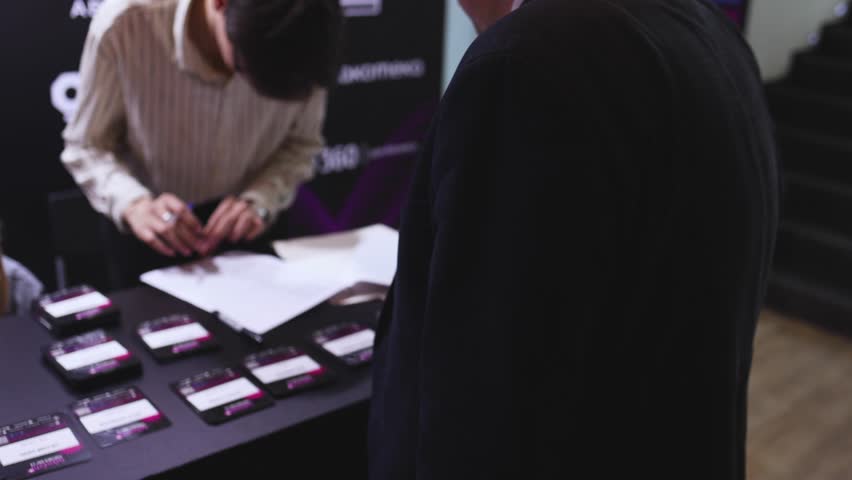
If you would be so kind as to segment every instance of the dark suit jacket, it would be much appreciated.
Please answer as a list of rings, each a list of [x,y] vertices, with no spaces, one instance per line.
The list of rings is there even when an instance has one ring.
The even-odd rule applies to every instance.
[[[709,0],[533,0],[482,35],[468,51],[443,100],[424,151],[402,221],[398,275],[379,329],[370,430],[370,463],[372,480],[531,479],[535,478],[724,480],[744,478],[747,385],[755,324],[764,294],[777,225],[779,176],[771,127],[755,58],[735,28]]]

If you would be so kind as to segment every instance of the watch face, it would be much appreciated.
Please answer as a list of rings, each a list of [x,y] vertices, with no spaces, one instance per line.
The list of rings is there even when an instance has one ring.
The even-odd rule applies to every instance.
[[[270,214],[269,210],[263,207],[256,207],[255,211],[256,211],[257,215],[260,217],[263,222],[267,222],[269,220]]]

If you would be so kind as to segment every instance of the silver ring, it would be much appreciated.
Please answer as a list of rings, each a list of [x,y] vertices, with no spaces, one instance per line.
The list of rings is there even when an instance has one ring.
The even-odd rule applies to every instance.
[[[171,212],[166,211],[168,212],[164,212],[161,216],[161,219],[166,223],[171,223],[175,219],[175,215]]]

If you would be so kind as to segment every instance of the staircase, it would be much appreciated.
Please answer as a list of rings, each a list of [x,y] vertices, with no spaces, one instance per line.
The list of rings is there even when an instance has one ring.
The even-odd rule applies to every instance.
[[[799,317],[838,332],[852,336],[852,17],[824,26],[818,45],[796,54],[789,74],[783,79],[767,86],[768,99],[777,127],[777,134],[786,187],[774,269],[767,298],[767,305],[778,311]]]

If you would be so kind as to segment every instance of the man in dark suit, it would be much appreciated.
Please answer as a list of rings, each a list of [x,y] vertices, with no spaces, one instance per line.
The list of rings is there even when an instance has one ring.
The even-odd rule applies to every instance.
[[[373,480],[582,479],[728,480],[744,478],[747,388],[756,320],[764,295],[778,218],[779,176],[772,131],[756,61],[739,33],[710,0],[534,0],[512,11],[512,0],[462,0],[483,33],[467,52],[442,102],[423,154],[402,223],[398,273],[379,331],[370,430],[370,467]]]

